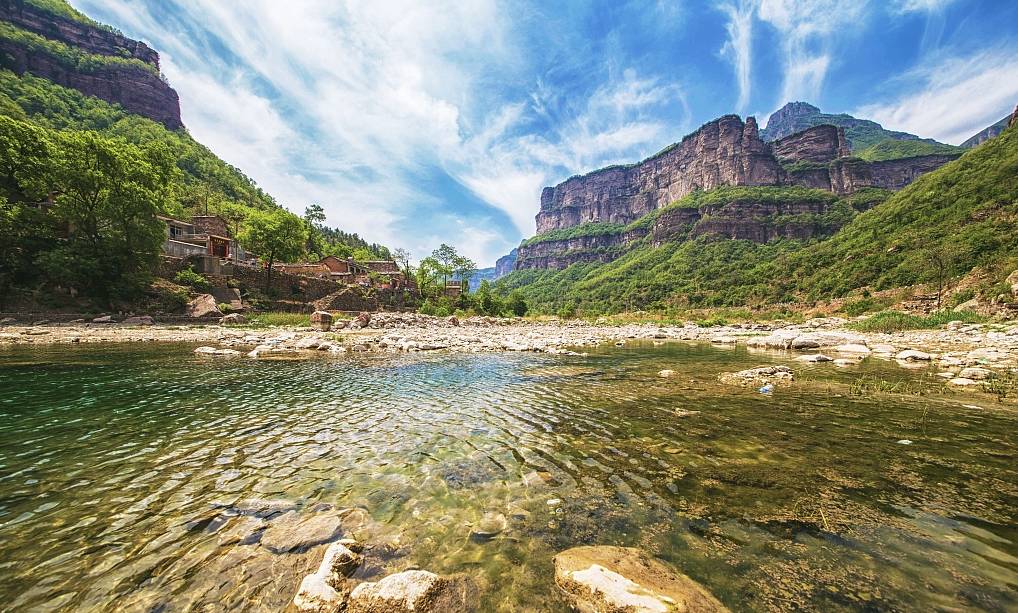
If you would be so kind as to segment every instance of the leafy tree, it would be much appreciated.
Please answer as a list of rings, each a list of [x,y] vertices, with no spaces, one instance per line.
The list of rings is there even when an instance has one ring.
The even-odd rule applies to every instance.
[[[453,259],[452,265],[454,277],[460,279],[462,286],[462,293],[465,294],[469,291],[470,281],[477,271],[477,266],[475,262],[463,256],[457,254]]]
[[[431,257],[437,266],[436,270],[443,280],[443,288],[447,283],[448,279],[454,274],[456,261],[460,256],[453,247],[443,243],[437,249],[432,252]]]
[[[317,203],[313,203],[305,209],[303,218],[307,227],[307,237],[305,249],[308,255],[320,260],[326,255],[325,250],[325,241],[322,233],[320,229],[324,223],[326,219],[323,207]]]
[[[421,261],[416,270],[416,279],[419,292],[422,298],[426,298],[432,296],[440,296],[444,290],[444,282],[440,288],[438,282],[446,271],[438,260],[429,256]]]
[[[139,148],[119,139],[109,139],[92,132],[63,132],[58,135],[49,169],[49,180],[56,195],[53,214],[68,227],[68,238],[64,243],[39,257],[39,263],[52,281],[103,298],[134,295],[146,284],[155,265],[165,234],[164,225],[155,216],[169,192],[169,185],[176,170],[168,151],[160,145]]]
[[[18,121],[0,115],[0,191],[0,196],[6,197],[9,202],[37,202],[46,196],[46,170],[50,161],[52,145],[45,131],[23,121]]]
[[[252,211],[248,218],[240,238],[241,242],[260,256],[267,265],[266,278],[266,290],[270,285],[273,264],[277,261],[291,261],[300,257],[304,250],[307,237],[307,230],[302,219],[293,214],[281,209],[265,211]]]
[[[510,292],[506,301],[506,307],[508,311],[517,316],[521,317],[527,314],[529,308],[521,291],[517,289]]]

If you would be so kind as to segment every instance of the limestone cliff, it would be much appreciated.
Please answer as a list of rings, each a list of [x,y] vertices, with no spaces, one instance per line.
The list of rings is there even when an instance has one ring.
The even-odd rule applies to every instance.
[[[22,74],[28,72],[58,84],[124,107],[128,111],[158,121],[170,129],[182,128],[177,93],[159,77],[159,55],[142,42],[135,41],[84,18],[76,20],[44,10],[23,0],[0,0],[0,19],[28,35],[0,37],[0,67]],[[57,45],[31,44],[31,37],[40,37]],[[110,61],[81,61],[88,56],[110,57]],[[71,49],[71,53],[58,52],[62,44]]]
[[[821,220],[837,199],[833,195],[846,196],[865,188],[901,189],[922,175],[956,158],[957,154],[929,155],[870,162],[852,156],[845,129],[832,125],[812,126],[769,143],[762,141],[754,118],[744,121],[731,114],[708,123],[673,146],[638,164],[605,168],[544,189],[537,219],[538,238],[551,232],[546,239],[527,241],[520,248],[515,268],[562,268],[576,262],[609,261],[622,253],[626,244],[651,233],[655,243],[706,234],[764,242],[780,238],[808,239],[825,237],[838,229],[837,223]],[[605,223],[624,226],[695,192],[706,192],[723,186],[802,187],[824,190],[833,196],[790,198],[778,204],[769,201],[737,200],[706,208],[669,210],[657,217],[652,228],[644,232],[606,229]],[[590,235],[567,229],[594,223],[601,230]]]
[[[591,222],[627,223],[698,190],[708,190],[725,185],[779,185],[782,174],[780,166],[767,145],[759,138],[755,119],[749,118],[745,124],[738,116],[730,115],[708,123],[676,144],[657,155],[635,165],[611,167],[569,179],[557,186],[543,189],[541,200],[541,209],[537,216],[537,233],[541,233]]]

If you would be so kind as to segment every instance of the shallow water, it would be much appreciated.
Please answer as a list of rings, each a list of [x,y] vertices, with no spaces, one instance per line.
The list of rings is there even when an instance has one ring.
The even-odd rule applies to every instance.
[[[927,375],[872,358],[852,369],[794,364],[800,382],[770,394],[718,385],[717,373],[790,360],[790,355],[677,344],[601,348],[584,357],[515,354],[378,356],[274,362],[195,357],[190,346],[148,345],[0,350],[0,603],[3,610],[281,610],[321,553],[273,554],[241,534],[253,524],[274,520],[246,512],[257,498],[308,514],[323,505],[363,508],[372,521],[359,537],[377,545],[356,579],[373,579],[414,565],[441,573],[466,572],[478,581],[482,611],[566,611],[553,585],[551,556],[579,544],[634,545],[667,560],[707,587],[733,610],[1018,610],[1018,412],[979,395],[853,397],[851,383],[863,375],[914,380]],[[507,529],[493,536],[472,535],[485,512],[506,516]],[[656,376],[664,367],[677,371],[670,379]]]

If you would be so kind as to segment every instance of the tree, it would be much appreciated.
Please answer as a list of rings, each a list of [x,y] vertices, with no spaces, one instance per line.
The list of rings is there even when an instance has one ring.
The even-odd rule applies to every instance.
[[[403,248],[397,248],[393,254],[393,259],[402,270],[409,281],[412,277],[413,273],[411,265],[411,261],[412,257],[410,252]]]
[[[0,195],[12,203],[27,202],[32,203],[37,202],[47,195],[48,182],[47,171],[50,161],[52,144],[47,136],[46,132],[27,123],[0,116],[0,191]]]
[[[325,249],[325,241],[321,229],[326,219],[323,207],[317,203],[313,203],[305,209],[303,218],[307,227],[306,251],[310,256],[314,255],[316,259],[321,259],[326,256]]]
[[[280,209],[274,209],[265,211],[252,211],[248,218],[243,232],[240,238],[241,242],[258,254],[267,265],[265,290],[270,287],[272,267],[276,261],[291,261],[300,257],[303,252],[307,236],[307,230],[303,220],[290,212]]]
[[[520,317],[524,316],[528,312],[529,308],[522,293],[518,288],[510,292],[506,301],[506,308],[515,315]]]
[[[461,280],[462,286],[462,293],[465,294],[469,291],[470,281],[477,271],[477,266],[475,262],[463,256],[457,254],[453,259],[452,263],[454,276]]]
[[[39,257],[39,264],[54,282],[105,298],[130,296],[146,285],[157,262],[160,248],[165,236],[165,227],[156,217],[169,195],[169,186],[177,171],[170,153],[164,146],[156,144],[141,149],[120,139],[108,139],[91,132],[62,132],[57,134],[57,140],[50,166],[49,179],[55,198],[53,213],[68,229],[68,237],[64,243]]]
[[[433,251],[431,257],[434,261],[436,265],[436,270],[443,280],[443,288],[447,284],[448,278],[454,274],[454,267],[456,260],[460,257],[454,248],[448,245],[443,243],[440,247]]]
[[[440,295],[443,291],[437,291],[438,280],[442,277],[444,271],[441,264],[434,257],[427,257],[420,262],[416,270],[416,279],[419,292],[421,297],[424,298],[435,295]],[[441,289],[444,290],[444,284]]]

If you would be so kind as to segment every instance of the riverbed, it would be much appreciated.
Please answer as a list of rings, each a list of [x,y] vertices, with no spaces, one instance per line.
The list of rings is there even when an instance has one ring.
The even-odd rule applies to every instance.
[[[348,531],[370,547],[352,582],[373,580],[410,567],[472,577],[482,611],[565,611],[568,606],[554,585],[551,558],[559,551],[585,543],[639,547],[700,582],[733,611],[826,610],[1015,610],[1018,598],[1018,412],[987,394],[954,392],[939,384],[930,367],[905,368],[872,356],[849,368],[797,362],[793,354],[702,343],[645,341],[585,347],[581,356],[522,353],[367,353],[289,361],[210,358],[194,354],[195,343],[10,346],[0,352],[0,600],[8,610],[283,610],[322,549],[276,554],[259,539],[282,515],[340,511],[358,519]],[[796,380],[763,394],[754,386],[723,385],[718,375],[767,364],[791,365]]]

